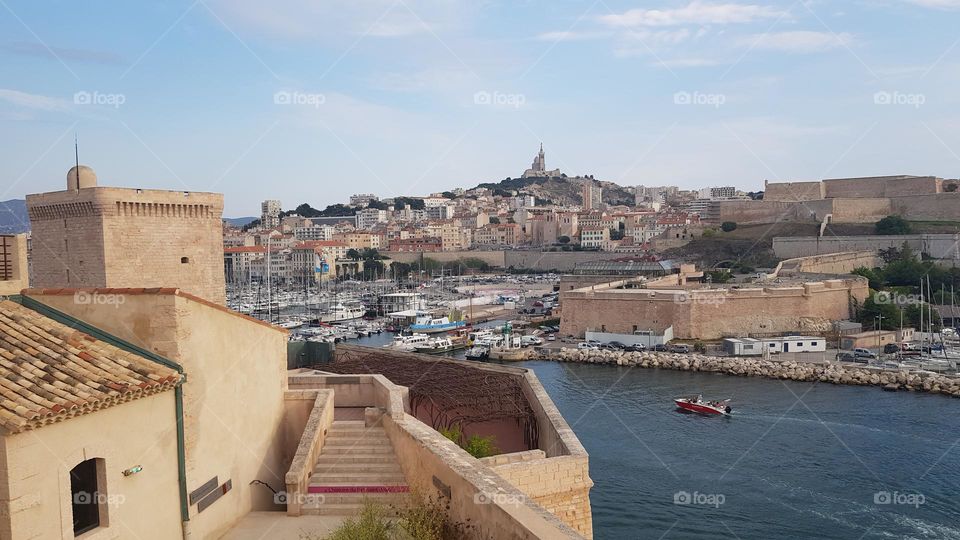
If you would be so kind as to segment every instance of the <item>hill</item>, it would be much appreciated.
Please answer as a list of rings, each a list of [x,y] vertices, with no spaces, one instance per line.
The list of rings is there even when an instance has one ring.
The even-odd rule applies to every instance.
[[[25,200],[14,199],[6,201],[0,202],[0,233],[5,234],[11,234],[29,232],[29,220],[26,207]]]
[[[223,220],[233,227],[242,227],[258,219],[257,217],[239,217],[237,218],[224,218]]]
[[[611,205],[619,205],[624,204],[632,206],[634,201],[634,194],[626,188],[615,183],[595,180],[592,176],[580,177],[568,177],[564,175],[559,177],[507,178],[499,182],[483,183],[479,184],[476,188],[484,188],[492,190],[496,195],[506,196],[516,194],[532,195],[538,200],[538,204],[545,203],[551,203],[559,205],[582,205],[582,183],[589,182],[602,187],[602,197],[604,202]]]

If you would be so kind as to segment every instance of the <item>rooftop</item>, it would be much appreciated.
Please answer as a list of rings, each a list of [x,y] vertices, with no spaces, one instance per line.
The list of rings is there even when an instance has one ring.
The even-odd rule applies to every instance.
[[[25,431],[171,389],[179,383],[180,377],[176,370],[97,338],[10,300],[0,302],[0,424],[8,434]]]

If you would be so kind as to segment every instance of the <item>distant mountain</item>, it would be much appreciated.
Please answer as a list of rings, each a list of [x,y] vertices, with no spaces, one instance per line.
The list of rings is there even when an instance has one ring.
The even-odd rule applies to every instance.
[[[224,218],[224,222],[225,221],[230,225],[234,227],[242,227],[257,219],[257,217],[239,217],[237,218]]]
[[[0,202],[0,234],[11,234],[28,232],[30,229],[29,220],[26,207],[25,200],[19,200],[16,199]]]

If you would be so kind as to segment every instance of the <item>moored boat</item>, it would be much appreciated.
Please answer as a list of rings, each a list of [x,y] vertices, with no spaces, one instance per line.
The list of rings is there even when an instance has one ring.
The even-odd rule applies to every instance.
[[[728,416],[732,413],[732,409],[729,404],[730,399],[709,401],[704,401],[701,395],[686,397],[674,399],[675,403],[678,409],[708,415],[719,415]]]

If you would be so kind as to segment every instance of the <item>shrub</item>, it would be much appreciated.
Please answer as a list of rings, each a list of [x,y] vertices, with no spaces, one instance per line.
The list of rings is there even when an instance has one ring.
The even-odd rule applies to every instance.
[[[478,435],[471,436],[463,447],[470,454],[478,459],[498,454],[499,450],[495,445],[495,437],[491,435],[491,436],[482,437]]]
[[[355,518],[348,518],[326,538],[329,540],[389,540],[396,537],[393,526],[386,514],[384,508],[370,501],[365,501],[359,516]],[[301,535],[301,540],[311,537]]]
[[[716,231],[713,229],[705,229],[702,234],[702,238],[712,238],[716,235]]]
[[[737,222],[727,221],[721,224],[721,229],[725,232],[731,232],[737,229]]]
[[[879,235],[902,235],[911,233],[911,227],[909,223],[900,216],[894,215],[890,215],[875,223],[875,232]]]

